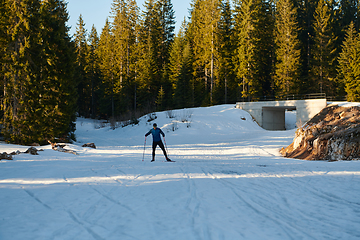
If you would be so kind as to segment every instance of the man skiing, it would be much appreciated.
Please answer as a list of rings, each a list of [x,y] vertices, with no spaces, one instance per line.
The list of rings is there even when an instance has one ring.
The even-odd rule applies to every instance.
[[[165,150],[164,145],[161,140],[160,133],[164,138],[165,136],[165,135],[163,131],[159,128],[157,128],[157,124],[155,122],[153,125],[153,129],[152,129],[147,133],[145,134],[145,138],[146,137],[151,134],[152,134],[153,138],[153,142],[152,149],[153,149],[152,154],[152,158],[151,162],[155,161],[155,151],[158,144],[162,150],[165,157],[167,161],[171,161],[167,156],[167,154]]]

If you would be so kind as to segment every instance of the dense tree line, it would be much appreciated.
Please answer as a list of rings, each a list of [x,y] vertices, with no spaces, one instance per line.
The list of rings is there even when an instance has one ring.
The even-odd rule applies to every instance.
[[[265,0],[192,0],[188,19],[184,19],[182,26],[178,33],[174,33],[174,11],[170,0],[149,0],[145,2],[144,9],[141,13],[134,0],[114,0],[111,19],[102,30],[98,41],[88,40],[96,38],[94,28],[88,36],[84,30],[84,24],[80,15],[75,36],[78,52],[78,65],[84,67],[77,73],[83,73],[80,77],[85,84],[78,87],[80,97],[77,106],[84,106],[79,111],[83,116],[93,117],[97,116],[118,117],[125,114],[127,119],[137,112],[208,105],[234,102],[240,100],[253,100],[265,96],[276,98],[289,94],[293,95],[315,93],[325,93],[329,96],[348,96],[348,100],[357,100],[352,93],[358,84],[355,75],[350,82],[344,68],[349,68],[349,64],[344,63],[349,54],[356,54],[359,50],[354,44],[358,41],[359,19],[358,21],[359,1],[311,0],[304,1],[292,0],[265,1]],[[86,59],[80,56],[81,49],[88,49],[97,59],[89,65]],[[353,45],[352,49],[342,47],[348,38],[346,32],[353,25]],[[355,71],[360,59],[354,59],[354,67],[349,72]],[[89,73],[86,69],[92,69]]]
[[[189,17],[184,20],[178,34],[174,32],[175,14],[171,0],[146,0],[142,12],[134,0],[113,0],[111,14],[99,34],[93,25],[89,32],[80,14],[75,35],[70,37],[66,23],[69,18],[64,0],[0,0],[0,60],[1,64],[0,81],[3,88],[1,95],[2,134],[10,141],[22,143],[41,142],[45,140],[72,139],[76,114],[80,116],[123,120],[135,119],[140,115],[151,111],[229,103],[241,100],[257,100],[265,96],[279,99],[285,95],[325,93],[329,96],[345,96],[352,101],[360,101],[360,48],[359,21],[360,5],[358,0],[192,0],[189,11]]]

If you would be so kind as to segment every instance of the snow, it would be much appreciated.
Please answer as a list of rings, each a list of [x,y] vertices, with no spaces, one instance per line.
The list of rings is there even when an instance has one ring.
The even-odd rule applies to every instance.
[[[50,146],[45,146],[38,156],[23,154],[16,156],[13,161],[0,161],[0,240],[33,239],[97,239],[154,239],[158,240],[180,239],[360,239],[360,161],[346,161],[330,162],[287,159],[280,156],[279,149],[291,144],[296,129],[285,131],[266,131],[259,127],[246,112],[231,105],[220,105],[215,107],[187,109],[173,111],[174,118],[167,118],[167,112],[156,112],[157,119],[147,123],[148,115],[141,118],[139,124],[111,130],[109,126],[98,129],[99,122],[79,118],[77,122],[77,143],[67,146],[80,154],[76,155],[53,151]],[[164,132],[169,155],[176,163],[166,163],[160,149],[156,153],[156,161],[151,164],[151,136],[146,139],[145,161],[143,161],[145,134],[155,121]],[[25,151],[28,147],[0,143],[0,152]],[[82,148],[82,143],[94,142],[98,149]]]
[[[296,124],[296,117],[297,111],[295,110],[290,111],[286,110],[285,113],[285,128],[286,130],[295,129],[297,127]]]

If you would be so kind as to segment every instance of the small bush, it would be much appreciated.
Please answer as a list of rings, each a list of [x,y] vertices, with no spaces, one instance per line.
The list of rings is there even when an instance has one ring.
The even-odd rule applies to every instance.
[[[156,119],[157,119],[157,117],[155,113],[150,113],[148,114],[147,115],[148,119],[147,122],[150,122]]]
[[[187,122],[192,122],[188,120],[191,119],[193,112],[194,111],[188,110],[184,111],[183,110],[180,121],[184,123]]]
[[[174,114],[173,110],[169,110],[167,111],[166,112],[166,116],[171,119],[171,118],[175,118],[175,114]]]

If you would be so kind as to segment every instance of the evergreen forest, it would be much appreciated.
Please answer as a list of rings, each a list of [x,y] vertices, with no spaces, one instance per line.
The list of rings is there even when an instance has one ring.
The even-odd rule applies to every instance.
[[[175,34],[175,12],[171,0],[146,0],[141,12],[135,0],[114,0],[106,25],[99,31],[94,27],[87,29],[83,17],[79,16],[74,36],[69,35],[67,3],[63,0],[0,0],[0,76],[1,120],[2,136],[9,142],[25,144],[75,140],[75,122],[77,116],[115,121],[128,121],[135,124],[139,116],[155,111],[232,103],[239,101],[256,101],[268,99],[283,99],[290,96],[319,93],[332,99],[345,98],[349,101],[360,101],[360,0],[192,0],[189,9],[189,16],[182,21],[181,29]]]

